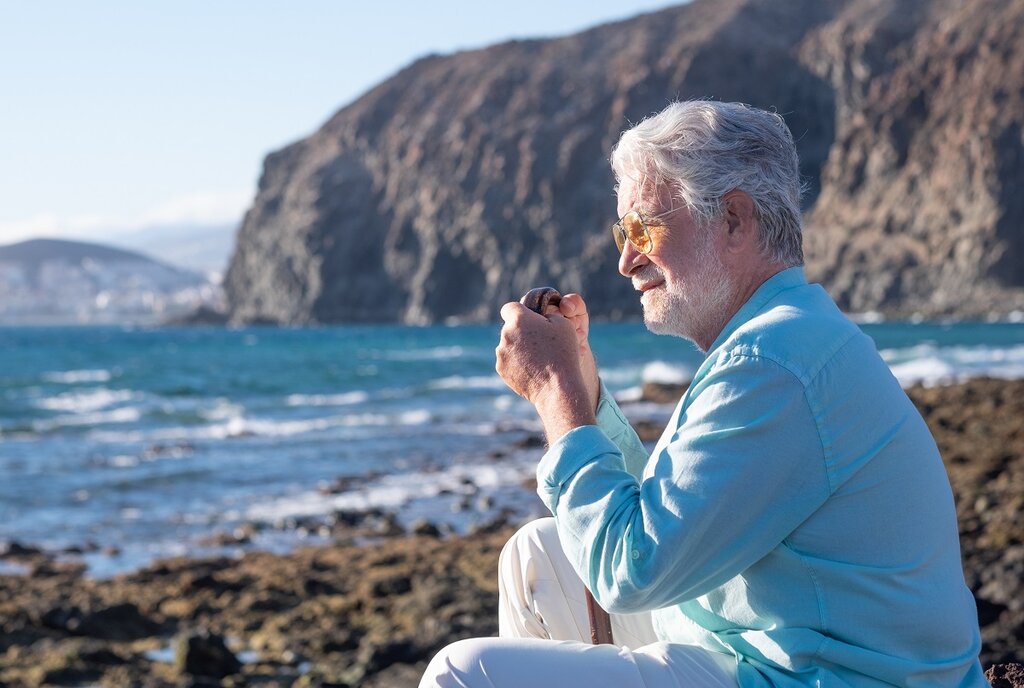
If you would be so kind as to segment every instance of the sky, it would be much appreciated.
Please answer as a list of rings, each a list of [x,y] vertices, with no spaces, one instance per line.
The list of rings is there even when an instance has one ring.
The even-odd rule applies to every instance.
[[[459,0],[408,1],[390,0],[201,1],[179,0],[175,2],[0,0],[0,244],[38,237],[62,237],[105,242],[153,225],[237,223],[254,196],[263,156],[316,130],[336,111],[422,55],[482,47],[507,39],[563,35],[678,3],[662,0],[521,0],[502,2]]]

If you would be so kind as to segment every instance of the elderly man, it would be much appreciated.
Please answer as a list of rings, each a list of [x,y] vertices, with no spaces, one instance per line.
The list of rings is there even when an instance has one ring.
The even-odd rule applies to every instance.
[[[932,436],[867,337],[841,314],[822,289],[803,276],[798,162],[791,134],[780,116],[743,105],[698,101],[677,103],[625,133],[612,155],[621,218],[613,227],[622,272],[640,293],[646,325],[653,331],[691,339],[707,355],[650,456],[602,385],[588,343],[588,315],[582,297],[569,294],[555,312],[540,316],[515,303],[506,304],[496,369],[512,389],[536,405],[551,446],[538,466],[538,491],[555,517],[526,525],[506,546],[500,562],[500,638],[466,640],[443,649],[430,665],[420,686],[522,687],[665,686],[985,686],[978,658],[980,640],[974,603],[963,579],[952,493]],[[616,645],[587,645],[583,582],[611,615]]]

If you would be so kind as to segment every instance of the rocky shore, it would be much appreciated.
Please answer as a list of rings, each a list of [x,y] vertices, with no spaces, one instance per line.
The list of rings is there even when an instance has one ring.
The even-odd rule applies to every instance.
[[[105,580],[85,578],[82,564],[16,543],[0,544],[0,566],[18,572],[0,575],[0,686],[85,685],[118,686],[364,686],[368,688],[415,686],[426,662],[437,649],[457,639],[496,633],[496,557],[514,526],[500,522],[486,524],[470,535],[445,537],[427,522],[406,533],[382,515],[339,514],[332,531],[332,543],[280,555],[252,551],[232,558],[166,560],[136,572]],[[966,579],[977,598],[984,645],[981,659],[985,667],[1024,660],[1024,382],[981,379],[962,384],[908,390],[939,442],[956,496]],[[995,685],[1024,685],[1023,668],[1002,666],[989,676]]]

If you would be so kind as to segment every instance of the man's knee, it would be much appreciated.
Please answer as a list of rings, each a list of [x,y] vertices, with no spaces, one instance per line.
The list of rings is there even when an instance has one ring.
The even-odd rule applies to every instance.
[[[472,638],[455,642],[445,647],[436,654],[429,664],[419,684],[419,688],[465,688],[471,686],[488,686],[486,670],[489,663],[489,655],[493,653],[494,638]]]

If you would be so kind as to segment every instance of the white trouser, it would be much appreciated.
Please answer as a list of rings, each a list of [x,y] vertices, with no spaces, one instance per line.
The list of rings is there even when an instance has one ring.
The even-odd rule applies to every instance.
[[[431,661],[421,681],[420,688],[600,688],[737,688],[733,659],[692,645],[657,641],[649,613],[611,616],[614,640],[620,645],[590,645],[589,623],[585,605],[584,586],[560,546],[552,517],[524,525],[505,545],[499,561],[499,638],[479,638],[460,641],[443,648]]]

